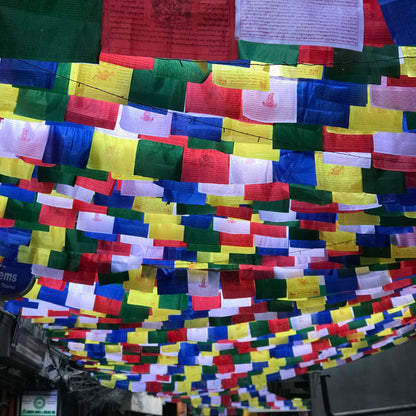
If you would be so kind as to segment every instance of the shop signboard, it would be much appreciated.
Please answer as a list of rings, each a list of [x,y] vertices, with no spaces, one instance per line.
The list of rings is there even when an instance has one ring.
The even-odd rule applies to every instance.
[[[22,395],[21,408],[21,416],[57,416],[57,400],[58,396],[57,391],[50,391],[48,392],[32,392],[26,393]]]
[[[31,265],[4,260],[0,265],[0,300],[10,300],[19,298],[29,292],[35,281],[35,277],[31,272]]]

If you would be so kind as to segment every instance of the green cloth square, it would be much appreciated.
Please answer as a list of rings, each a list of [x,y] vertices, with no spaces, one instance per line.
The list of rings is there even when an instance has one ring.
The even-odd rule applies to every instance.
[[[0,9],[1,34],[0,41],[0,56],[4,58],[27,59],[43,61],[98,63],[100,50],[102,10],[102,1],[88,0],[0,0]]]
[[[81,253],[67,252],[59,252],[51,250],[49,257],[48,263],[48,267],[63,270],[73,271],[77,271],[80,263],[81,257]]]
[[[172,78],[167,78],[156,76],[149,70],[133,70],[128,100],[132,103],[145,105],[150,107],[154,107],[174,110],[177,111],[183,111],[184,107],[186,91],[186,82]]]
[[[407,126],[407,129],[410,130],[416,129],[416,112],[410,112],[406,111],[405,113],[405,117]]]
[[[148,140],[140,140],[138,145],[134,170],[134,174],[152,178],[163,179],[177,181],[181,180],[182,163],[183,153],[183,147],[174,145],[150,141]]]
[[[268,323],[268,321],[258,321],[254,322],[250,322],[249,324],[250,330],[250,335],[253,337],[259,337],[263,336],[268,335],[271,333]]]
[[[317,190],[313,186],[294,184],[289,184],[289,192],[290,198],[297,201],[320,205],[326,205],[332,203],[332,192],[323,190]]]
[[[286,297],[287,293],[287,289],[286,280],[282,279],[266,279],[262,280],[255,280],[256,296],[257,299],[273,299],[282,298]]]
[[[65,240],[65,248],[67,251],[89,253],[97,253],[97,239],[93,239],[85,236],[83,231],[72,229],[66,229]]]
[[[67,107],[69,96],[61,94],[45,91],[39,91],[28,89],[19,89],[19,92],[16,106],[14,113],[22,116],[42,120],[60,122],[64,122],[64,119]]]
[[[294,228],[290,227],[289,230],[289,239],[292,240],[299,240],[316,241],[320,239],[319,236],[319,231],[315,230],[311,230],[298,228]]]
[[[368,169],[362,169],[362,174],[363,192],[367,193],[378,194],[387,194],[391,193],[398,194],[407,192],[406,183],[405,173],[398,171],[392,171],[382,170],[374,168]]]
[[[289,212],[290,199],[285,199],[284,200],[276,201],[253,201],[252,206],[253,209],[259,210],[263,210],[277,212]]]
[[[178,203],[177,204],[177,215],[205,215],[216,214],[217,210],[216,206],[206,205],[189,205]]]
[[[111,216],[116,217],[133,220],[142,221],[144,217],[143,213],[139,211],[135,211],[130,209],[120,208],[109,207],[107,213],[107,215]]]
[[[42,205],[38,203],[30,203],[8,198],[6,207],[4,215],[4,218],[11,219],[18,219],[19,221],[32,222],[38,222],[39,216],[41,209]]]
[[[188,61],[184,61],[177,59],[160,59],[156,58],[154,61],[153,71],[153,75],[157,77],[172,78],[186,82],[199,83],[203,83],[208,77],[211,72],[212,65],[207,63],[207,72],[205,72],[194,62]]]
[[[302,151],[304,150],[309,151],[322,150],[322,138],[323,126],[309,125],[290,123],[278,123],[273,125],[273,149],[281,149],[298,151]]]
[[[292,301],[278,300],[269,300],[271,301],[267,301],[267,308],[269,312],[291,312],[293,309],[294,305]]]
[[[121,284],[124,282],[129,280],[129,273],[127,272],[121,272],[119,273],[107,273],[105,274],[99,273],[98,276],[99,285],[101,286],[109,284]]]
[[[219,232],[207,229],[203,229],[190,227],[186,226],[184,234],[184,242],[197,244],[218,245],[219,243]]]
[[[163,309],[178,310],[187,310],[188,306],[188,304],[189,296],[185,294],[174,294],[170,295],[159,295],[159,308]]]
[[[386,76],[396,78],[400,78],[400,64],[397,45],[385,45],[381,48],[368,46],[363,46],[363,52],[334,48],[334,67],[325,67],[324,78],[332,80],[368,84],[381,84],[381,76]]]
[[[281,65],[286,65],[296,66],[297,64],[299,52],[299,46],[295,45],[267,44],[238,40],[238,51],[239,59],[244,59],[248,60]]]
[[[14,228],[27,229],[48,232],[50,228],[49,227],[48,225],[40,224],[36,221],[34,222],[30,222],[15,220]]]
[[[234,142],[222,141],[218,142],[211,140],[189,137],[188,140],[188,148],[197,149],[213,149],[223,153],[229,154],[233,153],[234,146]]]

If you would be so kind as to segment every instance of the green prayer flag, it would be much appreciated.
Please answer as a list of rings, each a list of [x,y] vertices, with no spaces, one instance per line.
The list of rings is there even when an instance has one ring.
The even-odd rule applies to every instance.
[[[219,232],[207,229],[203,229],[190,227],[186,226],[184,234],[184,242],[198,244],[219,245]]]
[[[268,321],[257,321],[253,322],[250,322],[249,325],[250,329],[250,333],[252,337],[260,337],[265,335],[269,335],[271,332],[269,326]]]
[[[208,77],[211,72],[212,64],[207,64],[207,70],[205,73],[198,64],[194,62],[180,60],[178,59],[160,59],[156,58],[154,61],[153,72],[152,70],[153,75],[159,77],[172,78],[186,82],[199,83],[203,83]]]
[[[280,65],[287,65],[296,66],[297,64],[299,52],[299,46],[295,45],[268,44],[258,43],[240,40],[238,42],[238,51],[239,59],[269,63]]]
[[[159,308],[163,309],[178,310],[187,310],[188,306],[188,304],[189,296],[185,294],[174,294],[170,295],[159,295]]]
[[[290,199],[284,199],[284,200],[276,201],[253,201],[252,206],[253,209],[269,211],[278,212],[289,212]]]
[[[323,127],[316,125],[308,125],[292,123],[278,123],[273,125],[273,149],[279,149],[299,151],[307,150],[309,151],[322,150],[322,137]]]
[[[362,169],[362,174],[363,192],[367,193],[378,194],[384,194],[395,193],[393,194],[405,193],[407,192],[406,183],[405,172],[381,170],[374,168],[368,169]]]
[[[164,179],[176,181],[181,181],[183,147],[174,145],[150,141],[148,140],[139,140],[134,170],[134,174],[152,178]]]
[[[83,253],[97,253],[97,239],[93,239],[85,236],[83,231],[72,229],[66,229],[65,240],[65,249],[68,251]]]
[[[262,280],[255,280],[256,296],[257,299],[270,299],[285,298],[287,294],[287,289],[286,280],[282,279],[266,279]]]
[[[102,10],[102,1],[88,0],[0,0],[1,33],[0,42],[0,56],[4,58],[27,59],[43,61],[98,63],[100,50]]]
[[[79,266],[81,259],[81,253],[67,252],[60,252],[51,250],[49,257],[48,263],[48,267],[63,270],[74,271],[78,271]]]
[[[69,97],[70,96],[46,91],[38,91],[31,89],[19,89],[19,92],[16,106],[14,113],[18,115],[41,120],[60,122],[64,122],[64,119],[68,103]]]
[[[109,284],[121,284],[124,282],[129,280],[129,276],[128,272],[121,272],[119,273],[107,273],[105,274],[99,273],[98,276],[99,285],[101,286]]]
[[[407,127],[407,129],[410,130],[416,129],[416,112],[411,112],[407,111],[405,112],[405,116]]]
[[[133,70],[128,101],[132,103],[145,105],[151,107],[169,109],[183,112],[186,92],[186,82],[177,79],[160,77],[156,76],[149,70]]]
[[[232,154],[234,147],[234,142],[222,141],[218,142],[210,140],[188,137],[188,148],[197,149],[212,149],[228,154]]]
[[[17,200],[10,198],[8,198],[6,207],[4,215],[4,218],[11,219],[18,219],[19,221],[32,222],[38,222],[39,216],[41,210],[42,204],[25,202]]]
[[[332,203],[332,192],[323,190],[317,190],[313,186],[294,184],[289,184],[289,194],[291,199],[302,202],[305,202],[318,205],[326,205]]]

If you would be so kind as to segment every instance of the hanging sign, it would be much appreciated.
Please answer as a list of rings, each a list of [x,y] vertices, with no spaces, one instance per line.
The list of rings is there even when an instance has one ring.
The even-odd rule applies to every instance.
[[[31,272],[31,264],[25,264],[4,260],[0,265],[0,300],[10,300],[19,298],[29,292],[33,286],[35,281],[35,277]]]

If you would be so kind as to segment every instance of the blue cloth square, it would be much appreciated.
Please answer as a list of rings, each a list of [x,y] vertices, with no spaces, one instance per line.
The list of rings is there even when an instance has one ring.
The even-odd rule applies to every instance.
[[[280,150],[280,157],[279,161],[273,161],[273,182],[279,182],[315,186],[317,185],[315,165],[314,152],[298,152],[286,150]]]

